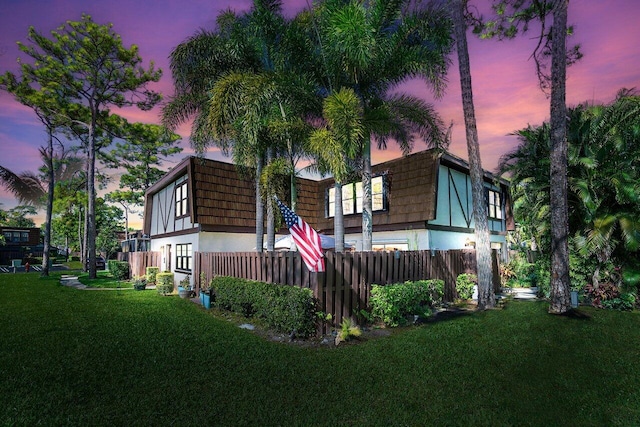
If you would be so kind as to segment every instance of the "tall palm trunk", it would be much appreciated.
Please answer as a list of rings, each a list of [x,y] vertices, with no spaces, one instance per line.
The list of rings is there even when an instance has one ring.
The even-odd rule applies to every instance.
[[[550,313],[560,314],[570,310],[570,290],[568,238],[569,234],[568,217],[568,182],[567,175],[568,161],[567,156],[566,115],[566,35],[568,0],[557,0],[553,12],[552,47],[551,99],[550,110],[551,138],[550,171],[551,257]]]
[[[260,186],[260,178],[262,174],[263,166],[263,157],[259,155],[257,156],[256,173],[256,183],[255,181],[256,188],[255,193],[256,191],[256,252],[263,252],[264,238],[264,203],[262,198],[262,194]]]
[[[472,196],[475,236],[478,285],[478,309],[485,309],[495,307],[495,297],[492,280],[492,266],[487,207],[485,199],[483,172],[481,162],[473,99],[470,65],[466,35],[467,26],[464,20],[464,0],[453,0],[453,17],[458,56],[463,107],[472,191]]]
[[[275,244],[275,220],[273,198],[268,196],[267,201],[267,252],[273,252]],[[267,164],[272,163],[274,155],[274,151],[273,147],[269,147],[267,151]]]
[[[344,252],[345,243],[344,238],[344,219],[342,199],[342,183],[336,181],[334,186],[335,190],[334,197],[335,202],[334,211],[334,231],[335,247],[335,251],[340,253]]]
[[[371,177],[372,173],[371,160],[371,137],[367,136],[364,140],[364,146],[362,156],[362,189],[363,193],[362,202],[362,251],[372,251],[372,200]]]

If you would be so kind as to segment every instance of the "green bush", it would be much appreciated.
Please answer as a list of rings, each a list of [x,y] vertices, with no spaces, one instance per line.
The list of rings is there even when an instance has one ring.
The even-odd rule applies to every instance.
[[[161,273],[157,273],[156,278],[156,289],[159,293],[163,295],[167,295],[172,293],[174,289],[174,273],[168,272],[163,272]]]
[[[456,291],[460,299],[465,300],[471,299],[473,295],[474,288],[477,284],[477,276],[474,274],[469,274],[466,273],[458,275],[456,279]]]
[[[156,277],[159,272],[159,267],[146,267],[146,279],[147,283],[156,283]]]
[[[109,260],[108,263],[109,270],[110,272],[116,280],[125,280],[129,278],[129,263],[125,261]]]
[[[385,323],[385,325],[393,327],[406,324],[407,323],[406,316],[412,315],[416,315],[426,316],[430,315],[432,305],[441,302],[444,292],[444,281],[437,279],[431,280],[424,280],[413,282],[408,281],[404,283],[387,285],[372,285],[370,302],[371,306],[371,314],[374,319],[378,319]]]
[[[231,277],[218,276],[211,280],[211,284],[215,297],[215,304],[218,308],[235,312],[248,317],[254,316],[262,319],[268,327],[282,333],[295,333],[296,336],[307,337],[315,334],[316,308],[314,298],[310,289],[284,285],[272,284]]]

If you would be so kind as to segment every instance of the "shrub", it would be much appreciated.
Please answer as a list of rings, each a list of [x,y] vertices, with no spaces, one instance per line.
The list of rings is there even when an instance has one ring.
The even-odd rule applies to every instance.
[[[146,279],[148,283],[152,283],[155,284],[156,282],[156,277],[159,272],[159,267],[146,267]]]
[[[267,326],[279,332],[292,333],[301,337],[307,337],[315,333],[316,312],[314,298],[310,289],[259,282],[243,279],[219,276],[211,280],[211,284],[215,297],[215,303],[218,308],[235,312],[248,317],[254,316],[263,319]]]
[[[337,346],[341,342],[345,341],[349,341],[352,337],[356,338],[361,336],[362,332],[360,328],[349,318],[344,318],[337,333],[336,341],[335,342]]]
[[[118,280],[125,280],[129,278],[129,263],[125,261],[109,260],[108,262],[109,270],[114,277]]]
[[[584,287],[585,295],[594,307],[600,308],[622,310],[633,310],[636,300],[635,294],[630,292],[621,292],[618,286],[610,282],[605,282],[596,287],[594,287],[591,283]]]
[[[371,314],[373,318],[381,320],[385,325],[393,327],[406,324],[407,323],[406,316],[418,314],[422,316],[426,316],[430,315],[430,309],[433,304],[442,300],[444,285],[442,280],[435,279],[433,280],[424,280],[413,282],[408,281],[400,284],[384,285],[372,285],[370,302],[371,306]],[[438,301],[434,301],[434,297],[438,297]]]
[[[460,299],[465,300],[471,299],[473,295],[474,288],[477,284],[477,276],[474,274],[469,274],[466,273],[458,275],[456,279],[456,291]]]
[[[157,273],[156,278],[156,289],[159,293],[163,295],[167,295],[172,293],[174,289],[174,273],[168,272],[163,272],[161,273]]]
[[[132,283],[135,290],[144,290],[146,287],[146,278],[143,276],[139,277],[134,277]]]

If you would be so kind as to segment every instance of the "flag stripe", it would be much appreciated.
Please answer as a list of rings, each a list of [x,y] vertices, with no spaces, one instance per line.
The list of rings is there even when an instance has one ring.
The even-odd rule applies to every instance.
[[[325,270],[324,259],[321,246],[321,239],[317,232],[307,223],[279,200],[276,198],[279,207],[284,218],[286,224],[306,266],[312,272],[321,272]]]

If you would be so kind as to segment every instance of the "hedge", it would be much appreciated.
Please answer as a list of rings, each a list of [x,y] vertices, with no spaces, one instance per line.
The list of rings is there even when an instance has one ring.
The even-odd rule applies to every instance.
[[[156,278],[156,289],[159,293],[163,295],[167,295],[172,293],[174,289],[174,273],[168,272],[164,272],[162,273],[157,273]]]
[[[109,260],[108,265],[110,273],[118,280],[124,280],[129,279],[130,276],[129,263],[125,261]]]
[[[266,283],[231,277],[217,276],[212,280],[211,284],[215,297],[215,304],[218,308],[235,312],[248,317],[256,317],[262,319],[268,327],[283,333],[292,333],[300,337],[307,337],[315,334],[316,304],[311,290],[306,288]]]
[[[146,267],[146,277],[147,283],[151,283],[155,284],[156,280],[156,277],[159,272],[160,268],[158,267]]]
[[[412,315],[429,316],[431,312],[431,307],[441,303],[444,293],[444,281],[439,279],[431,279],[387,285],[372,285],[370,302],[371,308],[371,314],[373,318],[379,320],[392,327],[407,324],[406,317]]]

